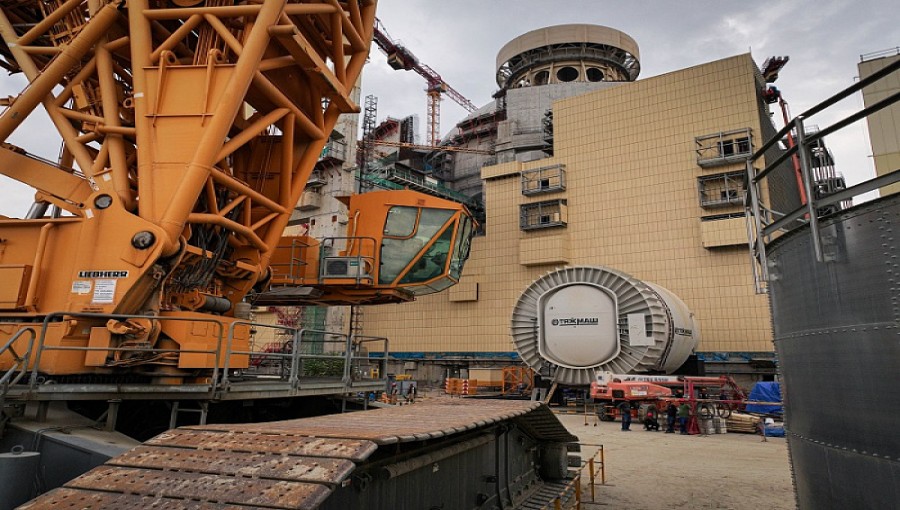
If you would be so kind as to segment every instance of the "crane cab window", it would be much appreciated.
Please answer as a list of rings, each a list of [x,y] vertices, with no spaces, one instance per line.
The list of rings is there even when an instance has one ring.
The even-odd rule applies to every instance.
[[[446,228],[437,240],[428,249],[423,256],[417,259],[415,263],[400,282],[401,284],[418,283],[424,282],[442,276],[446,270],[451,241],[453,236],[453,228]]]
[[[393,282],[414,262],[418,263],[421,257],[427,256],[439,260],[440,251],[443,251],[443,261],[448,258],[450,250],[450,239],[443,243],[435,242],[426,252],[426,248],[455,214],[452,210],[406,207],[397,206],[389,211],[385,225],[381,251],[379,278],[379,283],[385,284]],[[453,227],[447,229],[452,239]]]
[[[384,232],[385,237],[409,238],[415,233],[416,224],[418,220],[419,208],[411,207],[393,207],[388,212],[387,219],[385,223]]]

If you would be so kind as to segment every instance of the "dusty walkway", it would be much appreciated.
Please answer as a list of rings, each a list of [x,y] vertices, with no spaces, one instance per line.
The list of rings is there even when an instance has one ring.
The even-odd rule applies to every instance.
[[[584,443],[604,445],[607,469],[607,484],[597,489],[597,504],[584,505],[585,509],[616,508],[635,510],[692,509],[719,509],[740,510],[747,509],[786,510],[795,508],[786,444],[784,438],[770,438],[763,443],[760,436],[734,433],[705,436],[687,436],[644,431],[639,423],[633,423],[631,432],[621,432],[619,422],[598,422],[592,418],[585,427],[583,415],[558,415],[566,427]],[[583,455],[585,459],[596,452],[597,448],[586,447]],[[590,501],[590,489],[585,485],[583,500]]]

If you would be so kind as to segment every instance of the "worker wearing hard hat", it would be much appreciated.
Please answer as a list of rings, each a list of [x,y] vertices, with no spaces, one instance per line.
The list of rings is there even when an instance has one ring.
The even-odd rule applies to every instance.
[[[688,423],[690,416],[690,407],[687,401],[685,399],[678,407],[677,411],[677,415],[681,434],[688,434]]]

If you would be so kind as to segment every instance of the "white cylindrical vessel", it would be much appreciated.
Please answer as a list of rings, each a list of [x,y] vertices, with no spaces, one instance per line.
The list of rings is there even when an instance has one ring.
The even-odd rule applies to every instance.
[[[590,384],[598,371],[624,374],[650,371],[670,373],[678,369],[687,359],[699,341],[699,332],[692,313],[678,297],[660,286],[642,281],[619,271],[600,266],[561,268],[536,280],[521,295],[513,311],[511,330],[514,345],[521,358],[538,372],[548,364],[555,367],[555,380],[561,384],[576,385]]]

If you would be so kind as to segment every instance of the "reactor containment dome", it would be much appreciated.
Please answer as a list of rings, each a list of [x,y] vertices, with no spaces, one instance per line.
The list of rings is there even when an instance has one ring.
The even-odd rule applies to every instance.
[[[512,40],[501,48],[496,59],[496,77],[498,85],[503,89],[573,82],[626,82],[636,80],[640,72],[639,49],[635,40],[623,32],[609,27],[585,24],[569,24],[542,28],[528,32]]]
[[[561,268],[536,280],[522,293],[513,310],[511,328],[513,343],[522,360],[539,373],[547,373],[548,367],[557,383],[569,385],[586,385],[591,383],[598,371],[617,373],[652,372],[672,373],[685,362],[699,342],[699,332],[693,315],[682,300],[664,288],[609,268],[597,266]]]

